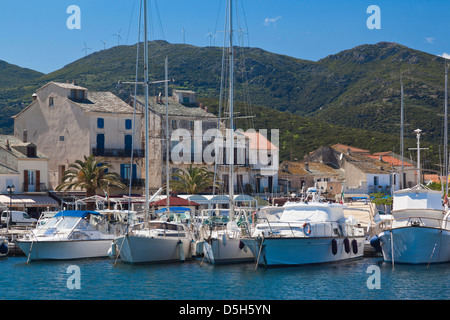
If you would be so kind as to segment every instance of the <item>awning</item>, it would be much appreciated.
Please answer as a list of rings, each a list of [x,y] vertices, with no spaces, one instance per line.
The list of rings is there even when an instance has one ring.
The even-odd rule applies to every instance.
[[[27,195],[20,194],[11,196],[11,199],[9,195],[0,195],[0,203],[7,206],[11,204],[14,206],[33,207],[54,207],[59,206],[59,202],[50,197],[42,195]]]
[[[55,214],[54,217],[64,216],[67,217],[77,217],[82,218],[87,216],[90,214],[95,215],[99,215],[101,214],[95,211],[79,210],[67,210],[65,211],[61,211]]]
[[[190,208],[182,207],[170,207],[169,210],[169,212],[179,213],[183,213],[187,211],[191,211],[191,209]],[[162,208],[156,211],[154,212],[156,213],[162,213],[167,211],[167,208]]]

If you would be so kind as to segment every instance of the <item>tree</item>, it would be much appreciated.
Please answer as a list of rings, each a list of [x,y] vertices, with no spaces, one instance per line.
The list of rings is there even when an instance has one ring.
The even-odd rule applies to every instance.
[[[126,186],[121,181],[120,175],[114,172],[107,171],[111,168],[111,165],[103,163],[92,155],[88,157],[84,155],[84,161],[80,160],[77,160],[73,163],[69,164],[69,169],[65,171],[60,184],[56,187],[56,191],[60,191],[62,190],[69,191],[78,188],[86,191],[86,197],[90,197],[95,195],[97,189],[104,189],[109,185],[116,186],[120,188],[125,188]],[[88,203],[88,209],[94,209],[94,203]]]
[[[188,168],[184,169],[179,169],[171,176],[176,179],[169,180],[170,188],[176,191],[185,193],[190,194],[198,194],[213,186],[214,184],[214,173],[208,170],[204,167],[194,167],[191,163]],[[219,188],[218,182],[216,180],[216,187]]]

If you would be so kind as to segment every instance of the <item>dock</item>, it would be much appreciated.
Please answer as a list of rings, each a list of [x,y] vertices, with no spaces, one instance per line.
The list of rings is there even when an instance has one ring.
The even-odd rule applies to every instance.
[[[0,229],[0,237],[6,237],[8,240],[8,247],[9,251],[7,256],[23,256],[24,254],[22,250],[15,244],[15,240],[21,237],[30,231],[30,228],[20,227],[14,226],[16,227],[11,228],[8,230],[5,228]]]
[[[368,240],[365,242],[364,251],[364,257],[378,257],[382,254],[378,252],[370,245],[369,241],[376,233],[374,220],[373,218],[376,211],[376,206],[372,203],[367,203],[359,201],[355,201],[344,204],[348,207],[344,211],[344,216],[353,216],[360,224],[364,229],[365,234]]]

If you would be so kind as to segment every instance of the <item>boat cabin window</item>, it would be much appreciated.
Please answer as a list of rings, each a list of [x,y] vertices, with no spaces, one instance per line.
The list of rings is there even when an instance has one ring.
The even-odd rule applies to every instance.
[[[149,229],[158,229],[175,230],[183,230],[183,228],[184,227],[171,224],[167,224],[167,223],[162,222],[160,223],[150,223],[149,225]]]
[[[79,217],[62,217],[61,221],[58,225],[58,229],[71,229],[77,224],[80,219]]]

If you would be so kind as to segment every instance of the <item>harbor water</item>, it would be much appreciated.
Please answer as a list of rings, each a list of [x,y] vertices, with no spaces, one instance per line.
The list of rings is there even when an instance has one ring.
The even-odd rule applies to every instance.
[[[177,263],[150,265],[131,265],[109,259],[101,259],[62,261],[39,261],[27,263],[26,256],[0,258],[1,279],[0,284],[0,299],[5,300],[203,300],[390,300],[449,300],[450,264],[414,265],[392,265],[383,261],[381,257],[372,257],[351,261],[329,264],[279,268],[256,268],[254,263],[214,266],[199,260]]]

